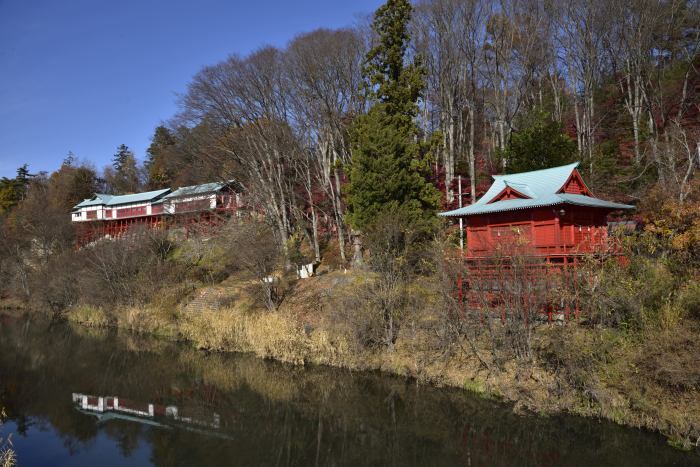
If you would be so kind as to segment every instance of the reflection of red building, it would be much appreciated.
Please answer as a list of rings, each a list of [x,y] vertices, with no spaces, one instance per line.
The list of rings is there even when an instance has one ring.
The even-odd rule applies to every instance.
[[[242,190],[239,184],[232,182],[212,183],[179,188],[175,190],[167,189],[124,195],[116,195],[96,194],[93,198],[84,200],[72,209],[72,220],[77,227],[79,244],[85,244],[101,238],[117,238],[124,235],[135,227],[141,226],[154,229],[175,226],[190,228],[194,226],[215,224],[225,217],[240,213]]]
[[[474,204],[440,214],[446,217],[462,219],[466,239],[464,255],[470,279],[502,275],[515,255],[529,258],[534,277],[546,269],[542,265],[548,265],[560,269],[575,265],[582,257],[609,251],[607,216],[613,211],[633,209],[633,206],[606,201],[595,197],[586,185],[577,169],[578,163],[564,166],[523,173],[494,176],[493,183],[486,193]]]

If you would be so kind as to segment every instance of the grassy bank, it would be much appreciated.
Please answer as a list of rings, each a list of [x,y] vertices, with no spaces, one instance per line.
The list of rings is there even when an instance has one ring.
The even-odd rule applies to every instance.
[[[347,308],[368,278],[365,274],[334,272],[296,283],[277,311],[269,311],[255,304],[245,283],[228,280],[216,286],[202,289],[195,296],[209,297],[210,305],[194,299],[166,313],[157,307],[119,308],[109,312],[93,307],[77,307],[67,314],[69,321],[91,327],[114,326],[133,331],[189,341],[198,348],[224,352],[248,352],[260,357],[298,364],[320,364],[359,370],[380,370],[437,385],[459,387],[485,396],[513,402],[516,411],[526,410],[544,415],[562,412],[608,419],[620,424],[658,431],[664,434],[675,447],[693,450],[700,435],[700,397],[694,359],[700,350],[694,320],[675,327],[673,331],[649,328],[642,335],[619,329],[606,329],[574,324],[537,326],[533,336],[534,357],[529,361],[509,360],[497,365],[490,361],[486,347],[492,344],[486,338],[476,342],[485,362],[475,358],[466,341],[445,342],[438,316],[429,304],[439,302],[427,283],[414,285],[424,294],[424,306],[404,315],[398,336],[391,351],[384,347],[368,344],[367,335],[372,320],[363,321],[364,310]],[[192,302],[200,305],[196,310],[191,307]]]

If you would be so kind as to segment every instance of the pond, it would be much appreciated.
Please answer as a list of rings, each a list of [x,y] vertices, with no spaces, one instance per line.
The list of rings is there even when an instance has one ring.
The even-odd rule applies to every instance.
[[[482,399],[460,390],[435,388],[390,376],[317,367],[295,367],[241,355],[208,354],[183,345],[128,334],[94,330],[35,320],[0,317],[0,405],[6,408],[8,418],[0,429],[0,437],[11,436],[20,466],[201,465],[394,465],[398,466],[455,465],[584,465],[700,465],[700,456],[670,448],[661,436],[604,422],[568,416],[546,417],[515,415],[508,405]]]

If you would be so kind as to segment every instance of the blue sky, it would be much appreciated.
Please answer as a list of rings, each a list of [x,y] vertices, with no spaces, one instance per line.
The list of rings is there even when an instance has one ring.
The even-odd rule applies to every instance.
[[[31,172],[55,170],[69,151],[101,168],[108,164],[118,145],[127,144],[143,159],[155,126],[173,116],[176,110],[176,95],[184,92],[191,77],[202,67],[222,60],[234,53],[243,55],[268,44],[282,47],[297,34],[321,27],[336,28],[354,24],[360,16],[371,13],[381,4],[381,0],[252,0],[248,1],[192,0],[0,0],[0,176],[13,177],[17,167],[28,162]]]

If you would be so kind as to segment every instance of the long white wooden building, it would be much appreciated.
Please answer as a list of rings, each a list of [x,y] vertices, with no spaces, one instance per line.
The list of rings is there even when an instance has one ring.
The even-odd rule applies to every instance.
[[[74,206],[71,212],[71,219],[78,227],[78,243],[85,244],[100,238],[118,238],[136,226],[145,226],[149,228],[166,228],[180,225],[189,226],[203,224],[215,224],[222,218],[234,215],[240,216],[243,206],[241,185],[234,181],[228,181],[181,187],[173,190],[169,188],[145,192],[121,195],[113,195],[97,193],[92,198],[86,199]]]

